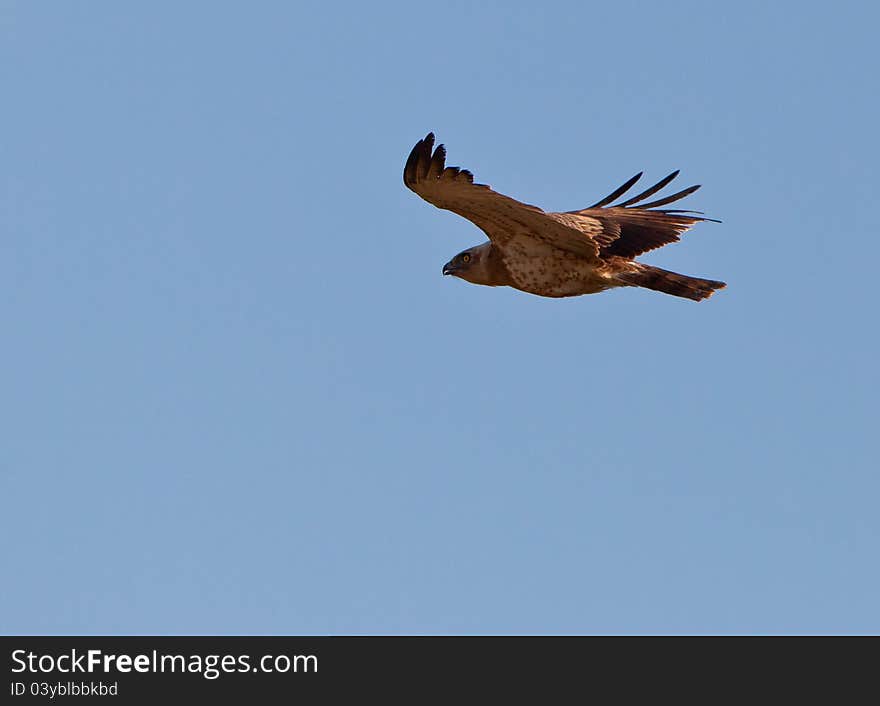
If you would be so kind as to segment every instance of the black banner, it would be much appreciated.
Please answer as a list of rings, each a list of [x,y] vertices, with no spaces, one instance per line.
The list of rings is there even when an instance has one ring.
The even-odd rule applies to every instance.
[[[466,700],[478,693],[486,695],[517,694],[528,688],[548,695],[579,694],[585,698],[600,691],[618,698],[654,692],[677,693],[703,683],[707,697],[760,681],[763,689],[782,678],[786,689],[817,677],[810,664],[828,672],[831,642],[784,640],[715,640],[557,637],[1,637],[7,679],[0,697],[5,703],[38,700],[67,703],[87,699],[121,703],[216,699],[237,700],[302,698],[407,696],[418,702],[441,694]],[[859,676],[858,661],[848,657],[848,678]],[[863,665],[873,675],[873,659]],[[786,664],[795,667],[788,682]]]

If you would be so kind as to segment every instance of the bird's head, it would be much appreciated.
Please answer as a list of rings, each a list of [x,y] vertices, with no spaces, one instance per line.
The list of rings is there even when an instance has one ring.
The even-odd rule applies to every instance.
[[[475,284],[488,285],[495,285],[501,283],[495,281],[497,278],[491,257],[492,249],[492,243],[488,242],[481,245],[469,248],[458,254],[445,264],[442,271],[444,275],[452,275]]]
[[[442,275],[451,275],[467,279],[467,273],[475,267],[479,253],[475,252],[477,248],[471,248],[460,253],[455,256],[447,263],[443,266]]]

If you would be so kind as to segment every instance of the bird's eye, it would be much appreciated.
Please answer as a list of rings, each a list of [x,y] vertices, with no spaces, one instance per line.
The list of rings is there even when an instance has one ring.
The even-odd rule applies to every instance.
[[[467,263],[471,260],[471,255],[467,253],[466,253],[462,255],[462,262],[466,264]]]

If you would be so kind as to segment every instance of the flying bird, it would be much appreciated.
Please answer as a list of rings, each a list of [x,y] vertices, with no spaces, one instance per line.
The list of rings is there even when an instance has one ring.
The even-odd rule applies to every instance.
[[[443,268],[443,274],[455,276],[477,285],[508,286],[543,297],[566,297],[596,293],[616,287],[641,287],[697,301],[710,297],[714,291],[726,286],[724,282],[683,275],[634,261],[637,256],[676,241],[696,223],[715,220],[703,216],[701,212],[658,208],[682,199],[700,188],[697,184],[666,197],[643,203],[670,183],[680,173],[676,171],[635,196],[613,206],[643,175],[637,174],[596,204],[581,210],[557,213],[549,212],[493,191],[488,185],[475,183],[469,170],[445,166],[446,150],[442,144],[434,148],[435,137],[432,132],[416,143],[405,164],[403,184],[437,208],[449,210],[475,223],[490,240],[457,253]]]

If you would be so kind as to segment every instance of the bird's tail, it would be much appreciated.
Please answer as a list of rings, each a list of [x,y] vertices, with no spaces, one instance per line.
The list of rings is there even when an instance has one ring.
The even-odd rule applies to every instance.
[[[724,282],[687,276],[640,263],[632,263],[639,268],[628,272],[622,272],[615,275],[616,279],[625,285],[642,287],[672,295],[698,301],[710,297],[715,291],[726,286]]]

